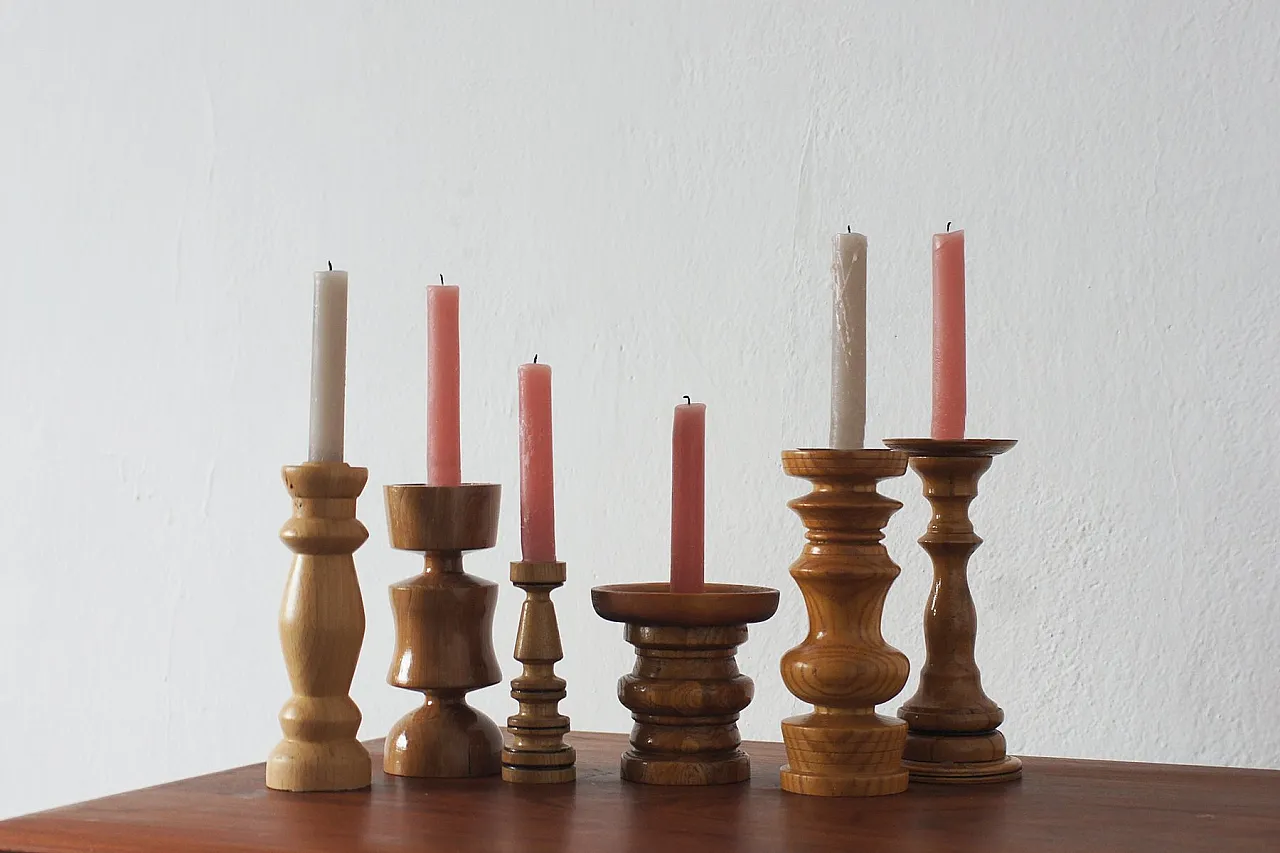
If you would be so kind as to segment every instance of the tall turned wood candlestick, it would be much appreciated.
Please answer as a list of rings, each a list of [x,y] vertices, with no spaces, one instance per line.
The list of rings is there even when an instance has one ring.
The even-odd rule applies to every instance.
[[[592,588],[592,603],[600,617],[625,624],[624,637],[637,648],[634,671],[618,680],[618,700],[632,712],[631,748],[621,757],[621,776],[628,781],[659,785],[709,785],[746,781],[750,776],[750,757],[740,749],[741,739],[737,725],[739,714],[753,699],[754,683],[737,669],[736,650],[747,638],[747,625],[768,620],[777,609],[779,592],[770,588],[708,583],[702,593],[671,593],[667,583],[639,583]]]
[[[368,787],[371,780],[371,757],[356,737],[362,716],[349,694],[365,631],[365,616],[352,553],[369,537],[366,529],[356,518],[356,502],[367,480],[367,470],[336,462],[312,462],[283,468],[283,479],[294,504],[293,516],[281,529],[280,538],[294,554],[279,615],[280,638],[293,694],[278,715],[284,736],[266,762],[266,785],[272,789],[290,791],[340,791]]]
[[[555,608],[549,595],[567,579],[564,562],[522,562],[511,562],[510,580],[526,593],[517,630],[514,657],[523,664],[523,673],[511,682],[511,697],[519,703],[519,713],[508,718],[508,726],[513,738],[512,745],[502,750],[502,776],[505,781],[519,783],[557,783],[575,781],[576,752],[562,740],[571,727],[569,718],[559,713],[558,702],[566,697],[566,681],[554,674],[554,666],[563,656]]]
[[[494,484],[464,484],[459,486],[393,485],[385,487],[388,527],[393,548],[424,553],[424,570],[418,576],[390,585],[390,598],[396,625],[396,646],[387,681],[392,685],[424,694],[424,704],[395,723],[385,740],[384,769],[387,774],[420,777],[471,777],[498,774],[503,737],[494,722],[465,702],[466,692],[498,683],[502,673],[492,645],[492,622],[497,599],[498,584],[463,572],[462,553],[492,547],[496,541],[501,486]]]
[[[807,544],[789,571],[804,595],[810,626],[806,640],[782,656],[782,679],[792,694],[815,706],[815,712],[783,720],[782,729],[788,762],[781,770],[782,789],[797,794],[856,797],[896,794],[906,790],[909,775],[900,765],[907,728],[901,720],[876,714],[875,706],[891,699],[904,687],[910,670],[907,657],[884,641],[881,630],[882,608],[889,589],[900,572],[882,543],[883,528],[902,503],[877,493],[876,482],[906,473],[907,455],[901,452],[873,449],[847,450],[814,449],[785,451],[782,456],[785,473],[812,481],[813,492],[788,502],[805,523]]]
[[[935,512],[927,530],[919,541],[932,560],[935,577],[924,615],[926,655],[917,692],[897,712],[909,727],[904,763],[913,781],[944,783],[1007,782],[1021,777],[1021,760],[1006,754],[1005,737],[998,730],[1005,713],[984,693],[974,655],[977,624],[976,611],[967,578],[968,560],[983,540],[976,535],[967,510],[976,496],[979,478],[990,468],[993,458],[1015,446],[1014,440],[969,439],[965,440],[891,439],[884,443],[911,455],[911,466],[923,480],[923,492]]]

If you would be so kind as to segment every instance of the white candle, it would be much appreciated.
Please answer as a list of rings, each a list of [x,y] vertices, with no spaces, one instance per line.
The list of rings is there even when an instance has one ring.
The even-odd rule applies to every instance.
[[[864,235],[850,232],[838,235],[833,242],[833,286],[832,375],[830,423],[830,447],[836,449],[860,449],[864,447],[866,419],[866,261],[867,241]]]
[[[329,270],[314,273],[314,298],[309,448],[309,461],[342,461],[344,453],[345,368],[346,354],[348,275],[346,271]]]

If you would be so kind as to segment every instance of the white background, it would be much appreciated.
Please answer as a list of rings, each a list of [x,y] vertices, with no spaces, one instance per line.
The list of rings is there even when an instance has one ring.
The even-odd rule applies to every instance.
[[[348,459],[372,472],[359,512],[373,535],[357,555],[369,624],[353,692],[365,715],[362,737],[379,737],[417,698],[384,684],[393,636],[385,588],[421,564],[387,545],[380,485],[424,478],[424,286],[441,272],[462,285],[464,475],[506,488],[499,547],[467,558],[470,571],[504,583],[495,632],[506,674],[520,595],[504,579],[517,553],[515,367],[536,353],[555,368],[559,541],[571,580],[557,596],[575,728],[620,731],[630,726],[613,686],[632,659],[618,626],[597,619],[587,601],[592,584],[663,578],[668,555],[670,410],[684,393],[708,402],[708,565],[711,579],[780,587],[784,603],[739,655],[758,692],[741,725],[748,737],[777,740],[779,719],[801,707],[779,683],[778,657],[804,635],[802,600],[785,570],[801,546],[801,526],[784,504],[805,487],[780,473],[779,451],[826,441],[830,236],[848,224],[870,236],[870,437],[924,433],[929,419],[930,235],[952,220],[969,236],[970,434],[1022,440],[986,477],[973,517],[986,542],[972,563],[984,684],[1009,715],[1004,730],[1014,753],[1280,767],[1276,543],[1280,173],[1280,29],[1274,2],[820,3],[10,2],[0,3],[0,437],[5,453],[0,600],[0,814],[8,815],[263,759],[279,735],[275,716],[288,691],[274,623],[290,555],[275,537],[290,511],[278,468],[306,456],[311,273],[329,260],[351,272]],[[890,523],[889,548],[903,568],[885,610],[885,635],[919,666],[928,562],[915,543],[928,514],[911,473],[884,489],[908,504]],[[503,684],[473,695],[500,722],[513,709]]]

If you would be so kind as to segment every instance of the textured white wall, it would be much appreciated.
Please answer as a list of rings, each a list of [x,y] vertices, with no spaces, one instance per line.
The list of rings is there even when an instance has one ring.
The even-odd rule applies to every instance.
[[[505,584],[506,562],[517,557],[515,366],[536,352],[556,369],[560,542],[572,579],[558,596],[574,725],[581,729],[626,730],[612,687],[631,659],[618,627],[596,619],[587,600],[592,584],[662,577],[667,550],[670,409],[683,393],[708,401],[709,576],[782,588],[779,616],[754,631],[740,658],[758,690],[742,724],[748,737],[777,739],[779,718],[799,708],[777,677],[778,656],[802,637],[803,605],[786,572],[802,533],[784,502],[804,487],[780,474],[780,450],[824,441],[826,428],[829,235],[849,223],[871,236],[870,436],[912,434],[928,429],[929,236],[952,219],[969,232],[971,434],[1022,439],[986,480],[974,517],[987,543],[973,561],[984,683],[1009,714],[1004,729],[1016,753],[1280,767],[1274,507],[1280,502],[1277,432],[1280,27],[1273,2],[831,3],[635,3],[43,2],[0,2],[0,252],[5,300],[0,315],[0,438],[8,460],[0,529],[0,814],[11,814],[262,759],[279,734],[274,715],[288,692],[274,622],[289,556],[275,537],[290,508],[277,469],[305,456],[311,271],[329,259],[352,272],[347,458],[372,470],[360,513],[373,535],[358,555],[369,625],[353,693],[375,738],[416,698],[384,685],[392,632],[384,588],[417,565],[387,546],[379,485],[423,477],[423,286],[441,271],[464,286],[464,464],[468,476],[507,486],[499,548],[468,558],[472,571],[505,583],[495,630],[507,671],[519,593]],[[928,515],[913,474],[885,488],[908,505],[892,522],[888,545],[904,571],[888,599],[884,633],[919,665],[927,560],[914,542]],[[511,709],[501,685],[473,697],[499,720]]]

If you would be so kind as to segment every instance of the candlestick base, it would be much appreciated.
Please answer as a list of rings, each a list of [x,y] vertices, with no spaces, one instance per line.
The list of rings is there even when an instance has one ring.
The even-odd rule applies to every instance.
[[[970,439],[963,440],[891,439],[884,443],[911,456],[910,465],[922,478],[924,493],[935,513],[920,543],[933,560],[934,582],[924,617],[926,656],[917,692],[897,712],[909,727],[904,757],[912,782],[968,784],[1012,781],[1021,777],[1022,761],[1006,754],[1005,737],[998,730],[1005,713],[984,693],[974,655],[977,625],[976,610],[967,581],[967,561],[983,540],[975,534],[967,509],[977,494],[978,479],[990,468],[994,457],[1014,447],[1014,440]]]
[[[390,685],[423,693],[425,703],[395,724],[386,738],[383,767],[387,774],[420,777],[472,777],[499,773],[502,735],[494,722],[465,702],[466,692],[497,683],[502,674],[492,643],[492,625],[498,585],[462,571],[462,553],[495,545],[501,487],[495,484],[464,484],[460,486],[393,485],[384,488],[391,545],[397,549],[424,553],[424,572],[389,587],[396,627],[396,647],[388,678]]]
[[[278,715],[284,736],[266,762],[265,779],[268,788],[285,791],[343,791],[368,787],[371,782],[371,758],[357,738],[362,713],[348,694],[364,636],[365,616],[352,553],[368,538],[367,529],[355,518],[357,500],[367,480],[367,470],[336,462],[312,462],[282,469],[285,484],[294,502],[294,516],[284,525],[279,538],[295,553],[279,614],[280,637],[293,694]]]
[[[592,604],[601,618],[625,624],[624,638],[637,648],[634,672],[618,680],[618,700],[632,712],[634,722],[629,749],[621,758],[620,771],[624,780],[645,784],[692,786],[742,782],[750,777],[750,757],[742,751],[737,719],[754,696],[753,680],[738,671],[736,649],[747,639],[747,625],[768,620],[778,608],[778,590],[751,586],[707,584],[703,593],[671,593],[666,582],[601,586],[592,589]]]
[[[900,571],[882,544],[884,526],[902,504],[877,493],[876,482],[906,473],[907,454],[888,450],[811,450],[784,451],[782,456],[785,473],[812,481],[812,492],[787,504],[800,515],[806,529],[806,546],[789,571],[804,595],[810,626],[806,640],[782,656],[782,679],[791,693],[815,706],[815,712],[785,719],[781,726],[789,764],[781,768],[781,788],[792,793],[824,796],[861,797],[902,793],[909,778],[901,763],[907,729],[903,721],[875,714],[875,705],[891,700],[905,685],[910,667],[906,655],[885,643],[881,631],[882,604]]]
[[[519,713],[508,718],[508,726],[513,738],[512,745],[502,750],[502,776],[505,781],[516,783],[553,783],[570,782],[576,779],[576,751],[562,741],[570,728],[569,718],[559,713],[558,702],[566,697],[566,682],[554,674],[554,666],[563,656],[555,608],[549,595],[567,579],[564,562],[511,562],[510,575],[513,584],[527,592],[521,612],[513,656],[523,664],[523,673],[511,682],[511,697],[519,703]]]

